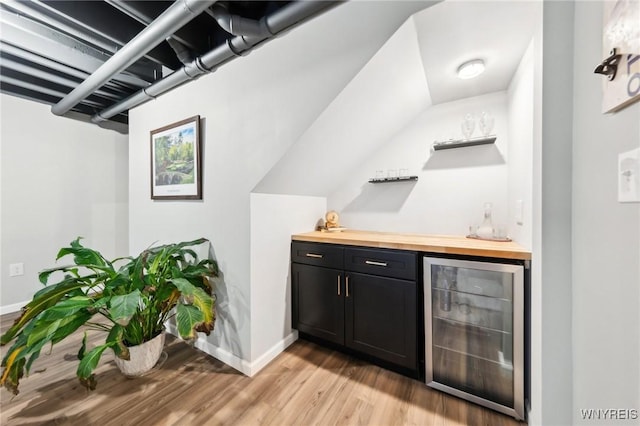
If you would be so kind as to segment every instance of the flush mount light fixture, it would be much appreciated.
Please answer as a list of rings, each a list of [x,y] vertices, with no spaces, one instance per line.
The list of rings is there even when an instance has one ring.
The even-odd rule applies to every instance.
[[[470,79],[478,76],[483,72],[485,68],[484,61],[481,59],[474,59],[464,63],[458,67],[457,72],[458,78],[463,79]]]

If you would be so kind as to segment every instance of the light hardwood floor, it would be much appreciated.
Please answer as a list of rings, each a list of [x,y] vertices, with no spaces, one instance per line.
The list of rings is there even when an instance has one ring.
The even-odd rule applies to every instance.
[[[34,363],[30,376],[22,379],[18,396],[14,396],[5,389],[0,390],[0,425],[48,425],[61,424],[84,425],[333,425],[341,424],[382,425],[519,425],[514,419],[434,390],[419,382],[306,341],[297,341],[258,374],[250,378],[180,341],[168,336],[166,347],[168,359],[160,368],[143,377],[130,380],[121,375],[114,363],[112,353],[106,353],[97,371],[98,388],[91,392],[83,389],[75,375],[81,332],[54,347],[50,354],[44,354]],[[4,332],[12,323],[15,315],[0,316],[0,329]],[[94,334],[89,341],[97,342],[103,337]]]

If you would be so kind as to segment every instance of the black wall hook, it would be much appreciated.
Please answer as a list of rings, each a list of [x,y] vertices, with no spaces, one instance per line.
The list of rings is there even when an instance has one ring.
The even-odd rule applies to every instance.
[[[617,49],[613,48],[610,53],[611,55],[595,68],[594,73],[606,75],[609,81],[611,81],[616,77],[618,63],[622,55],[617,53]]]

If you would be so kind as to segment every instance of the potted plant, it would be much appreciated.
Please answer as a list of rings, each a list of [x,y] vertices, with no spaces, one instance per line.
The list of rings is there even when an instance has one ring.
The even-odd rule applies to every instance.
[[[217,263],[209,258],[199,261],[193,247],[208,242],[205,238],[149,248],[136,257],[125,257],[109,261],[97,251],[83,246],[78,238],[59,251],[56,260],[69,255],[73,256],[73,264],[45,270],[39,274],[39,280],[47,286],[36,293],[31,301],[23,307],[21,315],[10,329],[0,337],[1,346],[13,342],[2,361],[3,370],[0,384],[17,395],[19,381],[29,370],[45,345],[58,343],[83,326],[106,332],[104,344],[88,350],[86,331],[78,354],[79,362],[77,373],[80,382],[92,390],[97,386],[94,371],[104,351],[110,348],[120,360],[130,360],[133,348],[163,334],[165,322],[174,317],[180,338],[194,340],[197,332],[211,333],[215,324],[214,297],[209,278],[218,275]],[[59,277],[63,276],[56,284],[48,285],[50,278]]]

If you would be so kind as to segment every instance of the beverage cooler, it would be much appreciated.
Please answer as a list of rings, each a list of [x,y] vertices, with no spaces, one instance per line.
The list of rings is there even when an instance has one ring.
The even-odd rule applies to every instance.
[[[524,419],[524,266],[519,264],[498,263],[431,257],[424,256],[425,338],[426,384],[431,387],[510,415],[518,419]]]

